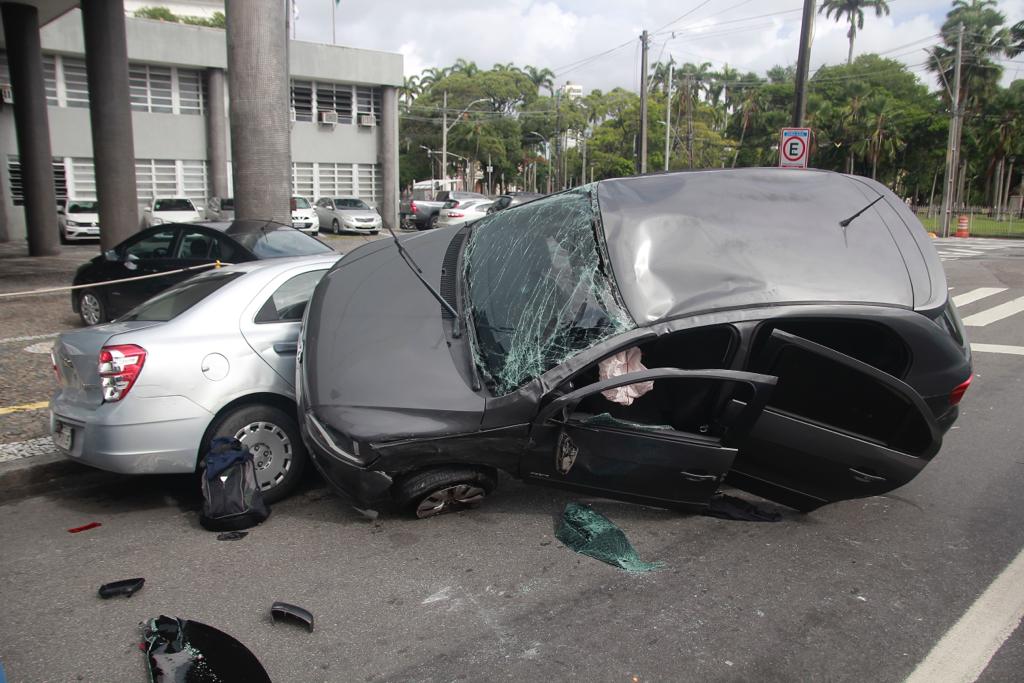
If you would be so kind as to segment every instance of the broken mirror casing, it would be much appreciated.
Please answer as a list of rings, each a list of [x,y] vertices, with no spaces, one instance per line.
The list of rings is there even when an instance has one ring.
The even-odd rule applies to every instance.
[[[280,620],[291,621],[298,622],[306,626],[309,632],[313,632],[314,628],[314,618],[311,612],[301,607],[292,604],[279,601],[276,601],[272,604],[271,611],[272,618],[275,623]]]
[[[117,581],[101,585],[98,590],[99,597],[106,599],[117,596],[131,597],[135,593],[142,589],[145,583],[145,578],[136,578]]]
[[[468,320],[451,320],[408,270],[391,243],[374,243],[351,253],[324,278],[310,302],[297,378],[303,430],[318,470],[361,508],[387,509],[394,478],[425,467],[469,463],[560,486],[586,486],[570,478],[588,474],[594,494],[665,505],[702,506],[723,480],[804,511],[832,501],[877,494],[905,484],[934,454],[957,413],[949,392],[970,375],[970,353],[947,295],[941,265],[920,226],[899,199],[877,183],[827,172],[750,169],[676,174],[604,181],[584,189],[596,211],[576,239],[589,238],[600,270],[632,319],[551,366],[517,378],[521,385],[497,389],[479,362],[483,383],[476,381],[471,359],[481,360]],[[590,372],[602,358],[638,345],[649,369],[721,369],[777,377],[779,390],[744,433],[732,425],[740,383],[714,379],[701,391],[654,392],[636,403],[702,397],[704,403],[660,436],[628,428],[631,413],[611,408],[619,424],[594,424],[594,416],[607,411],[591,403],[582,414],[538,417],[548,403],[596,381]],[[403,241],[433,286],[464,311],[466,291],[455,276],[465,267],[466,229],[428,232]],[[835,398],[853,387],[915,423],[916,442],[901,443],[897,425],[872,426],[870,410]],[[806,405],[794,405],[789,387],[810,385],[833,413],[822,416]],[[549,198],[481,220],[472,228],[478,237],[500,216],[509,222],[553,200]],[[703,353],[700,343],[651,362],[655,350],[701,334],[716,353]],[[799,369],[794,353],[838,378],[830,388]],[[569,429],[577,451],[570,469],[557,463]],[[844,229],[838,223],[880,196],[884,197]],[[713,454],[678,469],[687,452]],[[695,386],[681,377],[660,382],[667,387]],[[672,494],[673,487],[697,489],[697,495]],[[800,447],[807,437],[828,451]]]
[[[270,683],[270,679],[263,666],[252,652],[233,637],[211,626],[199,622],[160,615],[143,626],[148,669],[153,683]]]

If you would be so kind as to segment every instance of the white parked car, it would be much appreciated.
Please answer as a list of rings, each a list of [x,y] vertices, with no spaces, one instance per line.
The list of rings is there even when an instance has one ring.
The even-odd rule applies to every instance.
[[[100,232],[98,210],[98,202],[91,200],[58,199],[58,224],[60,232],[61,243],[83,239],[98,239]]]
[[[337,234],[344,232],[352,232],[376,234],[382,229],[382,219],[375,209],[367,204],[360,198],[352,196],[343,196],[331,198],[320,198],[316,204],[316,212],[319,218],[320,225],[327,231]]]
[[[143,217],[144,227],[150,227],[167,223],[184,223],[200,221],[204,218],[191,199],[184,197],[156,197],[144,208]]]
[[[315,236],[319,234],[320,224],[316,211],[305,197],[297,196],[292,196],[290,202],[291,218],[293,227],[301,231]]]
[[[480,199],[482,200],[462,200],[458,202],[452,201],[446,202],[445,207],[440,210],[436,228],[460,226],[474,221],[487,215],[487,209],[494,203],[490,200]],[[454,205],[449,208],[448,204]]]

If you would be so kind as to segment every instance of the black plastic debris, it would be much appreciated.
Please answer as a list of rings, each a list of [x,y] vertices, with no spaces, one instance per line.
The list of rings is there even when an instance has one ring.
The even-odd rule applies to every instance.
[[[561,521],[555,533],[556,538],[573,551],[586,555],[629,572],[646,572],[656,570],[664,566],[663,562],[643,562],[622,531],[606,517],[587,506],[573,502],[566,505]]]
[[[145,648],[150,676],[153,683],[270,683],[270,679],[263,666],[251,651],[233,637],[203,623],[161,615],[149,621],[144,627]]]
[[[145,578],[136,578],[117,581],[104,584],[99,587],[98,593],[101,598],[107,599],[118,596],[130,597],[135,593],[142,589],[145,583]]]
[[[248,535],[249,531],[227,531],[229,532],[224,532],[217,535],[216,540],[221,541],[229,541],[240,540],[244,538]]]
[[[289,620],[301,622],[308,628],[309,632],[313,632],[314,628],[314,617],[308,610],[285,602],[275,601],[272,605],[271,610],[271,614],[275,623],[280,620]]]
[[[727,520],[761,522],[777,522],[781,520],[781,514],[774,511],[763,509],[745,500],[725,494],[719,493],[709,501],[709,507],[704,511],[704,515]]]

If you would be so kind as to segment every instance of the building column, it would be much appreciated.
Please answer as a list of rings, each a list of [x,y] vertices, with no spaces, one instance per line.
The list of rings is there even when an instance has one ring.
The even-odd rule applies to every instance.
[[[286,3],[279,0],[227,0],[225,4],[228,76],[228,85],[232,100],[229,113],[236,217],[241,219],[273,220],[287,225],[291,223],[289,203],[291,175]]]
[[[101,250],[109,250],[138,231],[140,226],[135,164],[124,8],[123,0],[90,0],[81,4],[85,48],[93,157],[99,211]]]
[[[0,5],[4,29],[14,103],[14,114],[23,192],[29,256],[54,255],[60,253],[47,107],[42,61],[38,14],[36,7],[6,2]]]
[[[392,86],[384,86],[382,90],[382,101],[380,149],[380,159],[382,171],[382,192],[381,215],[385,227],[398,229],[398,206],[399,188],[398,165],[398,99],[397,88]]]
[[[206,125],[207,156],[209,168],[209,191],[211,197],[227,197],[229,193],[227,173],[227,121],[225,109],[225,79],[224,70],[217,68],[209,68],[206,72],[207,86]]]

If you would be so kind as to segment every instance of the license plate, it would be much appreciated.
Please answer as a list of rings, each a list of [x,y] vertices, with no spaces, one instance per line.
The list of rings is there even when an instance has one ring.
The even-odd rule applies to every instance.
[[[59,448],[66,451],[71,451],[73,439],[73,429],[70,425],[57,421],[52,437],[54,444]]]

